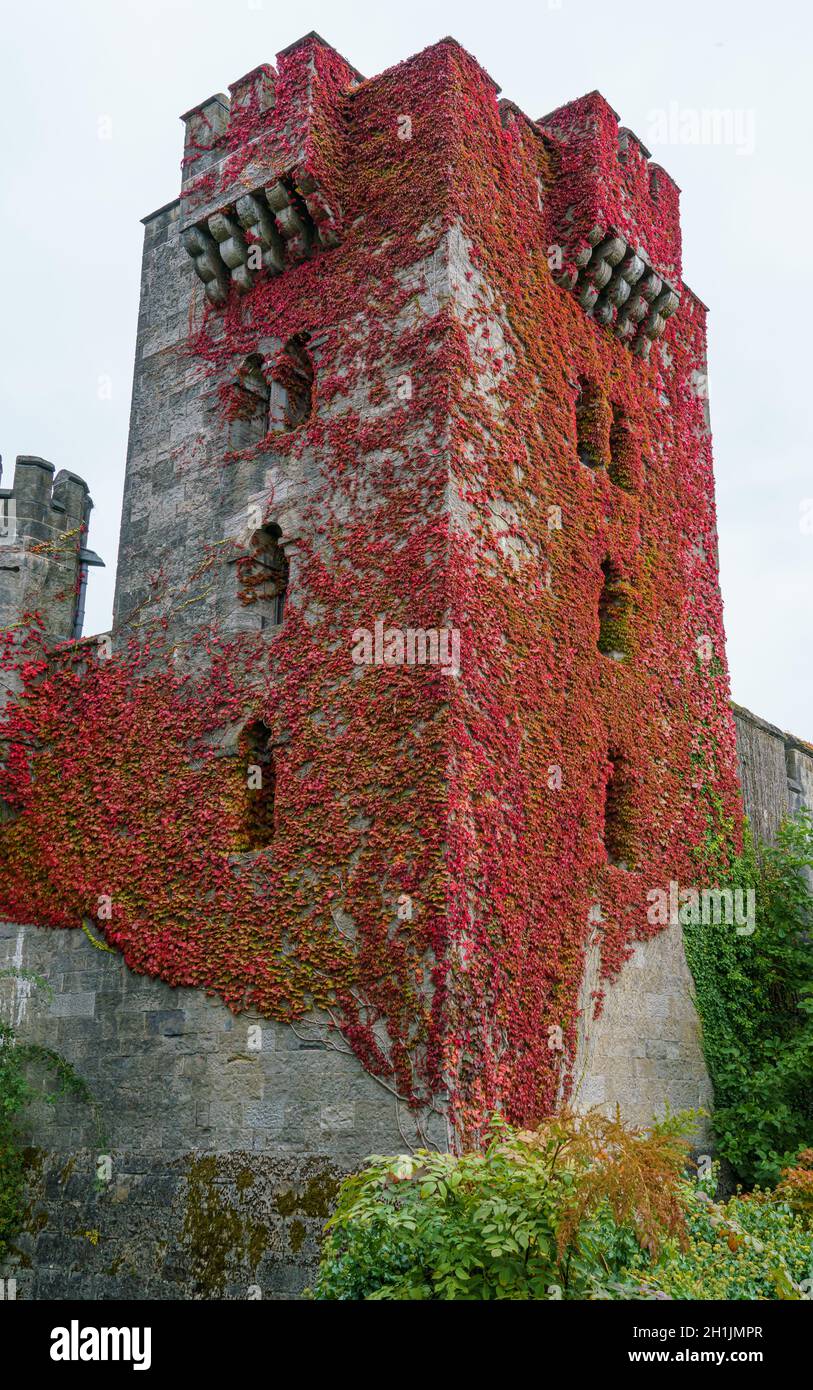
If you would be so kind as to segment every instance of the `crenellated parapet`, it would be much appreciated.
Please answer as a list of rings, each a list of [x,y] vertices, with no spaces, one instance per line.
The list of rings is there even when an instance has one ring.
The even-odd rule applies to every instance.
[[[648,150],[633,132],[620,126],[617,114],[597,91],[553,111],[537,123],[552,143],[557,157],[557,174],[549,194],[547,211],[555,280],[575,296],[587,314],[646,358],[652,342],[663,334],[666,322],[678,309],[682,290],[679,188],[661,166],[651,162]]]
[[[52,463],[35,456],[17,456],[12,488],[0,488],[0,631],[14,630],[37,614],[49,639],[62,640],[80,636],[84,604],[84,590],[88,567],[103,563],[86,545],[92,502],[86,482],[67,470],[56,471]]]
[[[362,79],[359,73],[317,35],[311,33],[278,55],[276,68],[264,63],[229,87],[229,96],[217,94],[182,116],[186,128],[181,199],[181,236],[211,303],[224,304],[232,284],[239,294],[249,291],[261,271],[274,275],[340,243],[345,155],[346,100]]]

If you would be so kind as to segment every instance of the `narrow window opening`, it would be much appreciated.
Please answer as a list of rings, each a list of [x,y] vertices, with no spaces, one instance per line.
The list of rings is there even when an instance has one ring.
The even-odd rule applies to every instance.
[[[600,438],[600,400],[596,391],[586,379],[581,377],[575,407],[577,447],[578,458],[582,464],[591,468],[601,467],[603,462]]]
[[[260,720],[245,727],[241,741],[241,748],[245,779],[246,795],[240,848],[247,851],[266,848],[274,838],[276,776],[272,732],[266,724]]]
[[[604,844],[609,864],[628,870],[634,866],[634,844],[633,833],[631,783],[628,766],[623,756],[611,748],[608,754],[609,769],[605,786],[604,811]]]
[[[627,491],[634,491],[639,480],[640,467],[636,467],[636,447],[626,414],[621,407],[614,404],[612,408],[612,420],[610,432],[610,456],[609,477],[614,484]]]
[[[314,369],[312,360],[306,346],[308,334],[297,334],[289,340],[272,367],[271,378],[270,428],[277,433],[291,432],[306,422],[312,414],[313,404]]]
[[[631,598],[629,586],[622,578],[618,570],[611,560],[606,559],[601,566],[603,580],[599,603],[599,627],[598,648],[604,655],[622,662],[629,653],[629,624],[631,613]]]
[[[243,605],[258,605],[261,627],[276,626],[282,623],[289,578],[289,563],[283,547],[280,543],[282,533],[279,526],[272,522],[255,531],[250,540],[247,554],[238,560],[238,595]]]
[[[263,372],[263,363],[260,354],[251,354],[244,361],[238,371],[237,382],[232,386],[229,410],[230,419],[229,434],[229,447],[236,450],[244,449],[260,442],[268,431],[271,390]]]

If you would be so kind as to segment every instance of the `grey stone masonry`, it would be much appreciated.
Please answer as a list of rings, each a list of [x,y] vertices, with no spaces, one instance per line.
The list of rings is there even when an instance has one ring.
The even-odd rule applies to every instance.
[[[12,488],[0,488],[0,630],[12,630],[26,613],[40,613],[47,634],[57,640],[76,636],[80,566],[99,562],[97,557],[86,550],[86,536],[92,505],[86,482],[67,470],[56,471],[53,464],[36,456],[17,456]]]
[[[0,1015],[23,1039],[58,1051],[87,1085],[90,1101],[72,1097],[35,1103],[26,1111],[24,1141],[30,1148],[27,1210],[14,1252],[0,1277],[14,1278],[19,1299],[75,1298],[98,1299],[290,1298],[299,1295],[315,1274],[320,1236],[343,1176],[372,1152],[398,1152],[417,1140],[410,1116],[342,1043],[336,1046],[315,1016],[289,1027],[248,1013],[236,1017],[219,1000],[133,973],[94,933],[0,924]],[[445,1146],[447,1136],[438,1129],[432,1139]]]
[[[109,1169],[95,1150],[79,1150],[69,1155],[30,1150],[28,1157],[28,1205],[14,1255],[0,1270],[7,1293],[19,1300],[187,1300],[191,1299],[274,1300],[297,1298],[315,1279],[323,1224],[333,1204],[347,1165],[318,1158],[276,1158],[251,1152],[166,1158],[153,1155],[113,1153]]]
[[[738,763],[745,806],[755,837],[760,840],[772,841],[783,818],[805,808],[813,813],[813,746],[760,718],[736,703],[734,707]]]
[[[134,1153],[178,1157],[196,1149],[209,1152],[254,1151],[284,1157],[312,1153],[352,1164],[374,1150],[403,1148],[410,1121],[391,1093],[368,1073],[340,1039],[336,1043],[315,1015],[289,1026],[249,1013],[235,1015],[220,1001],[192,988],[175,989],[158,980],[132,973],[119,953],[106,948],[91,928],[64,931],[4,924],[0,929],[0,969],[13,972],[0,980],[1,1015],[27,1040],[50,1046],[64,1056],[87,1083],[95,1101],[91,1110],[71,1102],[35,1105],[28,1114],[26,1139],[69,1154],[99,1142]],[[47,979],[47,989],[32,984],[31,974]]]

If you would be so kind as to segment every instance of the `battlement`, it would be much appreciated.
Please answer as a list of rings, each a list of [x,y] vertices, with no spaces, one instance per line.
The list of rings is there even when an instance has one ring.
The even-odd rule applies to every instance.
[[[649,150],[631,130],[620,125],[619,116],[599,92],[594,91],[553,111],[536,122],[557,148],[559,168],[550,203],[551,224],[574,234],[612,226],[667,278],[678,283],[681,275],[681,240],[679,214],[679,187],[660,165],[651,161]]]
[[[13,629],[26,614],[39,613],[49,637],[62,639],[80,636],[87,569],[104,563],[85,545],[93,503],[85,480],[66,470],[57,471],[52,463],[39,457],[21,455],[16,458],[13,485],[8,489],[0,487],[0,628]]]
[[[681,242],[678,186],[661,166],[651,161],[649,150],[631,130],[620,125],[618,114],[599,92],[595,91],[554,111],[536,123],[553,144],[558,170],[548,200],[548,226],[552,245],[559,251],[553,275],[559,284],[573,293],[587,313],[646,358],[653,340],[662,335],[666,321],[679,307],[681,292]]]
[[[16,530],[20,538],[39,542],[51,540],[54,532],[67,532],[71,525],[79,528],[86,527],[92,505],[87,484],[76,475],[65,470],[57,472],[53,464],[36,456],[18,456],[15,462],[14,482],[11,489],[0,489],[0,495],[7,503],[14,502],[14,508],[6,508],[16,514]]]
[[[277,54],[277,67],[264,62],[228,86],[229,95],[216,93],[180,116],[185,126],[183,181],[186,194],[192,194],[189,184],[197,185],[203,172],[221,160],[225,154],[268,131],[271,135],[269,146],[276,145],[282,164],[299,163],[307,154],[312,134],[311,123],[325,105],[334,104],[364,81],[363,76],[320,36],[312,31]]]
[[[263,64],[182,116],[186,131],[181,198],[181,237],[211,304],[224,305],[232,288],[247,294],[262,271],[274,276],[341,242],[343,209],[352,168],[347,152],[352,130],[352,98],[365,79],[316,33],[310,33],[277,55],[277,66]],[[679,306],[682,290],[679,188],[599,92],[594,91],[533,122],[511,102],[501,102],[503,118],[519,116],[544,139],[553,156],[554,176],[545,194],[545,218],[553,278],[576,298],[587,315],[645,358]],[[441,41],[465,53],[454,40]],[[495,101],[500,88],[490,79]]]
[[[316,33],[310,33],[277,55],[277,67],[263,63],[229,86],[229,97],[219,92],[183,115],[185,138],[181,200],[181,235],[211,303],[225,303],[231,283],[241,293],[248,292],[261,269],[275,275],[311,256],[317,250],[334,248],[341,239],[341,187],[344,173],[345,107],[347,97],[364,79]]]

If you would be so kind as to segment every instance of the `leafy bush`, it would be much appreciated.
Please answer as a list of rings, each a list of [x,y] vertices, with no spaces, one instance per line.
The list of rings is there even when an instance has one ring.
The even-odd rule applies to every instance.
[[[363,1172],[344,1181],[336,1214],[330,1219],[315,1297],[321,1299],[414,1299],[453,1300],[583,1298],[620,1274],[640,1249],[655,1258],[664,1240],[686,1241],[685,1224],[678,1194],[687,1151],[686,1116],[667,1119],[648,1135],[593,1112],[581,1118],[568,1113],[544,1122],[535,1132],[517,1132],[496,1121],[486,1151],[459,1156],[421,1152],[413,1157],[371,1158]]]
[[[370,1159],[364,1171],[343,1183],[338,1209],[328,1225],[315,1297],[319,1299],[426,1300],[554,1299],[643,1300],[670,1298],[693,1300],[803,1299],[813,1294],[813,1232],[809,1218],[794,1211],[783,1190],[797,1186],[788,1173],[776,1193],[758,1192],[715,1203],[710,1195],[717,1179],[694,1182],[683,1174],[686,1144],[680,1133],[687,1116],[658,1125],[650,1137],[593,1113],[582,1119],[566,1114],[527,1134],[495,1123],[490,1145],[483,1154],[430,1154]]]
[[[722,871],[717,848],[705,855],[705,871],[721,880],[721,886],[756,889],[756,928],[752,935],[739,935],[729,926],[683,926],[687,958],[695,983],[706,1057],[715,1093],[713,1124],[719,1153],[730,1161],[738,1177],[747,1184],[774,1185],[780,1172],[813,1137],[813,947],[813,902],[802,871],[813,868],[813,821],[807,811],[782,825],[776,846],[763,845],[758,856],[748,835],[742,855]]]
[[[813,1149],[806,1149],[799,1154],[793,1165],[783,1170],[780,1182],[776,1190],[777,1198],[785,1202],[792,1211],[813,1221]]]

